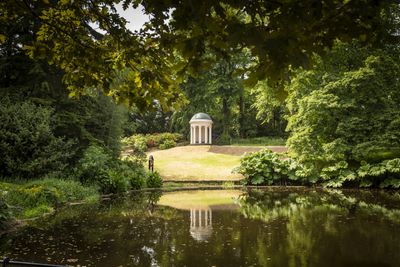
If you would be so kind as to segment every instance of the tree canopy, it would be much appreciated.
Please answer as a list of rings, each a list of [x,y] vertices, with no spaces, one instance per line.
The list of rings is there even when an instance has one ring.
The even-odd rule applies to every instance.
[[[253,84],[268,77],[271,83],[278,83],[286,78],[288,66],[309,66],[313,63],[310,56],[314,53],[324,53],[337,39],[345,41],[356,39],[363,44],[372,44],[378,46],[385,42],[397,43],[399,37],[396,32],[399,21],[395,11],[398,7],[398,2],[394,0],[368,0],[350,1],[346,0],[310,1],[285,0],[263,1],[212,0],[194,1],[162,0],[158,1],[142,0],[104,0],[100,1],[84,0],[15,0],[5,0],[0,5],[1,50],[11,45],[16,49],[22,49],[34,58],[47,60],[51,64],[57,65],[64,72],[64,81],[68,86],[72,95],[82,95],[89,87],[103,90],[118,101],[134,105],[141,109],[151,107],[154,99],[158,100],[163,107],[178,105],[182,95],[177,85],[187,72],[195,72],[207,66],[209,61],[202,57],[207,49],[211,49],[220,55],[229,58],[232,51],[247,47],[254,58],[254,64],[248,67],[248,83]],[[151,19],[140,31],[132,32],[126,28],[126,21],[117,12],[115,6],[118,2],[125,8],[142,6]],[[30,21],[23,27],[28,27],[34,39],[23,39],[15,30],[24,21]],[[92,25],[97,25],[101,31],[95,29]]]
[[[399,187],[400,158],[400,105],[400,85],[398,77],[400,70],[400,55],[398,47],[388,47],[384,50],[360,48],[357,44],[346,44],[340,43],[323,59],[319,58],[315,68],[299,71],[288,87],[289,95],[287,103],[290,114],[288,121],[288,129],[291,133],[288,141],[288,145],[293,157],[303,164],[308,174],[316,179],[321,179],[331,186],[341,186],[346,183],[356,183],[362,186],[390,186]]]

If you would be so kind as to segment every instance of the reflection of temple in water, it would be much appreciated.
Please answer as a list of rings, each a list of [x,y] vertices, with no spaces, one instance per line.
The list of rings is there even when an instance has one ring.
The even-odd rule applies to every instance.
[[[219,211],[233,211],[237,210],[239,206],[235,203],[234,199],[237,199],[243,192],[239,190],[196,190],[194,191],[181,191],[164,193],[161,197],[157,204],[158,205],[168,206],[177,209],[185,211],[185,217],[187,221],[187,211],[190,211],[190,228],[189,232],[193,239],[197,241],[205,241],[211,238],[213,232],[212,219],[214,211],[214,228],[217,221],[218,223],[218,217]]]
[[[208,239],[211,235],[212,233],[212,210],[208,208],[209,209],[197,209],[191,208],[190,211],[190,233],[193,238],[198,241],[204,241]]]

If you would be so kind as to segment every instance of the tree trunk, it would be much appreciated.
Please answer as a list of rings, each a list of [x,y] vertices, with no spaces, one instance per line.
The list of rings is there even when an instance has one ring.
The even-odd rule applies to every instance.
[[[239,134],[241,138],[245,138],[244,125],[244,103],[243,94],[241,94],[239,98]]]
[[[228,99],[225,97],[222,98],[223,107],[223,111],[222,109],[223,115],[223,120],[222,124],[223,128],[222,130],[223,134],[229,134],[229,125],[230,115],[228,103]]]

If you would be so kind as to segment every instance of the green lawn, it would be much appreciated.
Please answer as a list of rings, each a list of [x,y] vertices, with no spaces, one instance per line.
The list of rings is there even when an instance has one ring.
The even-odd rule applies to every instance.
[[[209,181],[216,180],[238,180],[243,177],[239,174],[235,174],[231,173],[232,169],[238,166],[240,161],[240,156],[234,155],[214,153],[209,151],[212,146],[184,146],[168,149],[149,152],[146,154],[153,155],[155,162],[155,169],[160,173],[164,180],[189,180],[198,181],[205,180]]]
[[[232,170],[240,164],[240,159],[243,154],[247,152],[255,152],[265,147],[263,146],[238,146],[197,145],[193,146],[180,146],[165,150],[148,151],[147,155],[153,155],[154,159],[155,168],[161,175],[164,181],[234,181],[241,180],[243,176],[236,173],[232,173]],[[270,149],[279,153],[286,151],[286,148],[282,146],[271,146]]]

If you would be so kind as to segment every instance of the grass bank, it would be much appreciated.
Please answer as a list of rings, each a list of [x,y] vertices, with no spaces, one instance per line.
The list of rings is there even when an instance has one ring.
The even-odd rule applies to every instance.
[[[70,202],[96,202],[99,198],[98,188],[94,186],[83,186],[80,182],[69,180],[51,179],[47,178],[46,179],[36,180],[20,184],[5,182],[0,182],[0,216],[4,224],[0,225],[0,230],[5,228],[5,223],[7,220],[20,219],[27,219],[41,216],[48,213],[52,213],[58,207]]]

